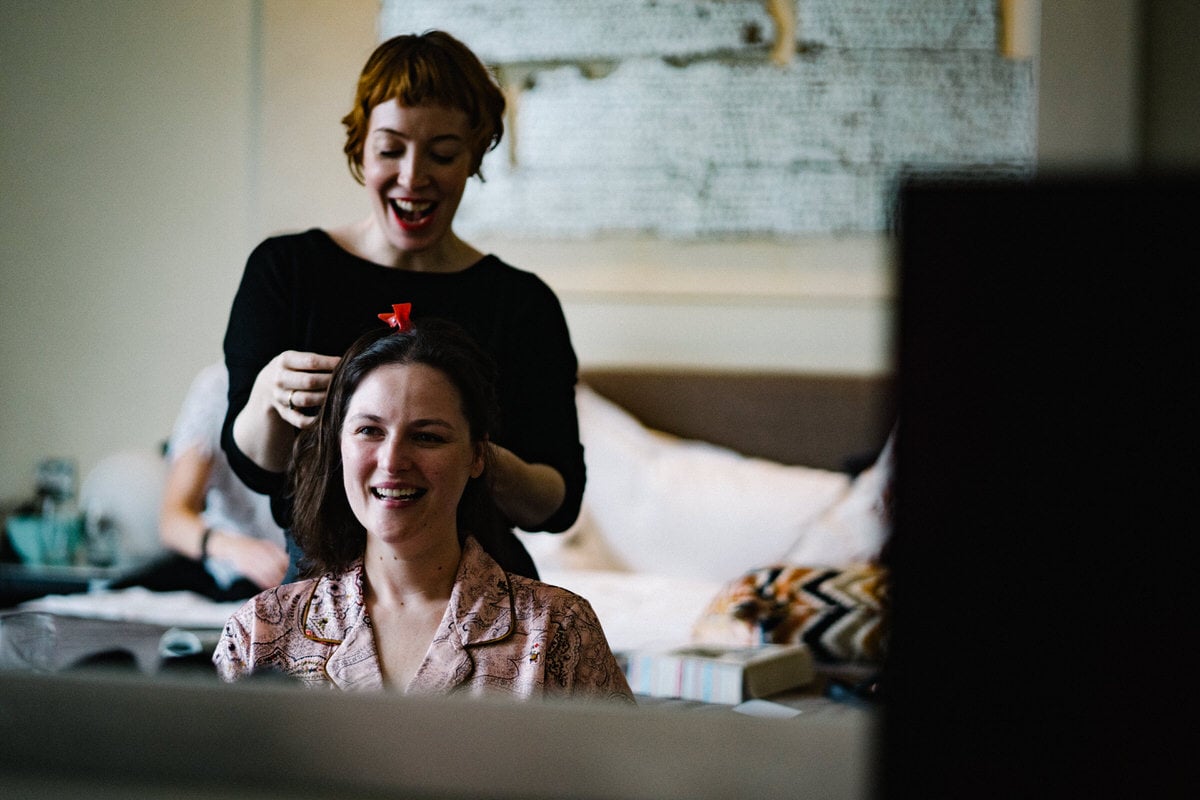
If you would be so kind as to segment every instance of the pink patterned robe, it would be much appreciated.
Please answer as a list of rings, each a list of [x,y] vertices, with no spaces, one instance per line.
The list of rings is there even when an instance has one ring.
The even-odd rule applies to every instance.
[[[469,693],[519,697],[564,697],[635,702],[624,675],[612,653],[594,611],[585,599],[564,589],[505,572],[471,537],[467,539],[448,606],[423,662],[407,687],[406,693],[427,694]],[[384,686],[370,619],[366,612],[361,561],[345,573],[291,583],[259,593],[230,617],[212,659],[224,681],[233,681],[257,671],[275,670],[309,685],[335,686],[344,689],[380,689]]]

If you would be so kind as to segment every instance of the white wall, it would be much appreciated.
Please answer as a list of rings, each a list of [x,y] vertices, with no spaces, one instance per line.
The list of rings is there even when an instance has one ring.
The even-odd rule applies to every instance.
[[[167,436],[188,382],[201,366],[219,358],[228,309],[250,247],[268,233],[297,226],[343,222],[360,214],[360,194],[341,159],[340,127],[361,63],[374,45],[378,3],[371,0],[305,2],[233,0],[6,0],[0,6],[0,193],[0,406],[0,502],[30,495],[36,461],[48,455],[75,458],[83,477],[101,457],[124,448],[153,449]]]
[[[255,203],[257,232],[274,233],[352,222],[368,212],[364,193],[350,175],[342,150],[345,139],[341,119],[350,109],[359,72],[377,43],[378,0],[261,0],[253,5],[261,9],[260,73],[253,86],[260,128],[255,132],[258,175]]]
[[[1139,0],[1041,0],[1042,10],[1038,97],[1038,155],[1040,168],[1058,171],[1131,168],[1138,165],[1140,153],[1141,76],[1139,66],[1142,45],[1141,13]]]
[[[251,4],[237,0],[173,4],[169,12],[151,0],[103,0],[89,3],[4,2],[0,22],[0,74],[4,116],[0,184],[3,188],[0,323],[0,402],[6,419],[0,430],[0,497],[29,493],[36,459],[50,455],[77,458],[84,467],[109,450],[128,445],[149,447],[164,436],[191,372],[220,354],[221,314],[211,310],[228,305],[251,234],[250,226]]]

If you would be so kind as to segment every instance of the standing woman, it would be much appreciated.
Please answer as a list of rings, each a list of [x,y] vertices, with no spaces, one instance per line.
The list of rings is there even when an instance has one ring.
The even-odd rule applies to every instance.
[[[477,250],[454,233],[452,224],[469,176],[480,176],[483,155],[501,141],[505,100],[490,73],[465,45],[442,31],[396,37],[378,46],[360,75],[353,110],[342,120],[348,134],[344,148],[353,177],[366,188],[370,214],[357,224],[268,238],[251,253],[232,308],[224,344],[231,388],[222,444],[236,473],[255,491],[271,495],[276,519],[287,527],[291,502],[284,494],[284,479],[297,432],[311,424],[324,399],[338,355],[394,305],[411,304],[413,320],[436,316],[459,323],[498,364],[499,424],[490,443],[495,511],[490,528],[475,533],[485,550],[509,571],[535,578],[537,569],[511,529],[562,532],[578,517],[585,476],[574,397],[578,365],[560,303],[544,281]]]

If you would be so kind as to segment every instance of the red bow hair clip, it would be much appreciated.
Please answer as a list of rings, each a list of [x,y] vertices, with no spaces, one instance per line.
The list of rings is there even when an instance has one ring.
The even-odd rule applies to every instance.
[[[411,307],[411,303],[404,303],[402,304],[393,304],[391,313],[386,313],[378,314],[379,318],[390,326],[396,329],[396,332],[401,333],[411,330],[413,324],[410,318]]]

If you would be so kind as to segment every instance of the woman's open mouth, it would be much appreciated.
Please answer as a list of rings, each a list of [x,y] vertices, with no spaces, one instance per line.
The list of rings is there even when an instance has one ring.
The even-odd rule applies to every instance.
[[[414,487],[395,488],[387,487],[372,487],[370,491],[375,498],[386,501],[411,502],[415,501],[421,497],[426,493],[425,489]]]
[[[432,215],[438,206],[437,202],[399,199],[392,199],[388,202],[401,223],[412,224],[418,223]]]

